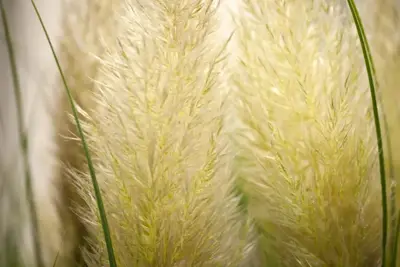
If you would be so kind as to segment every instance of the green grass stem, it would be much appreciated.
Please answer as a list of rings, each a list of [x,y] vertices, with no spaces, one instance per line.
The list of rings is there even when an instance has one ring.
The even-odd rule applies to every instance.
[[[37,16],[40,22],[48,42],[51,49],[63,82],[68,98],[76,124],[77,128],[83,147],[93,185],[95,193],[97,203],[100,215],[101,222],[105,238],[106,245],[109,259],[110,267],[117,267],[116,261],[114,253],[110,231],[102,198],[99,185],[98,184],[94,167],[91,158],[89,151],[81,125],[78,117],[78,113],[74,103],[74,101],[63,72],[59,61],[47,31],[39,12],[34,0],[30,0],[35,10]]]
[[[387,199],[387,195],[386,180],[384,158],[382,136],[380,121],[379,116],[377,99],[376,92],[376,88],[375,88],[377,84],[375,74],[375,70],[372,57],[369,46],[368,41],[366,37],[363,25],[357,8],[353,0],[347,0],[350,9],[356,26],[362,49],[369,81],[371,97],[377,140],[379,162],[380,178],[381,185],[382,207],[382,267],[386,267],[386,250],[388,230],[388,222]]]
[[[44,267],[44,265],[39,236],[39,231],[37,213],[34,200],[35,200],[34,192],[32,186],[31,171],[29,161],[29,146],[28,137],[24,126],[21,90],[17,69],[17,65],[12,43],[12,39],[7,20],[7,17],[3,1],[0,0],[0,5],[3,28],[4,28],[7,47],[11,69],[15,97],[16,101],[18,130],[21,139],[20,143],[23,160],[23,165],[25,172],[25,183],[28,208],[32,226],[32,233],[34,245],[34,252],[36,259],[36,263],[37,267]]]

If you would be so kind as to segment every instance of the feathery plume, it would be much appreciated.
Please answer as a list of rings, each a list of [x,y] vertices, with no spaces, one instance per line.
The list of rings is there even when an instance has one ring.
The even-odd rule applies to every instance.
[[[97,85],[93,97],[97,102],[96,109],[87,113],[85,126],[109,218],[117,261],[120,266],[238,266],[245,263],[252,250],[250,237],[251,225],[238,211],[238,195],[234,192],[231,155],[224,129],[224,114],[226,93],[222,92],[220,77],[224,60],[224,44],[214,37],[215,13],[218,3],[212,0],[149,0],[145,1],[127,1],[119,11],[119,21],[116,29],[117,41],[108,46],[107,55],[101,61],[101,68],[96,79]],[[89,227],[98,238],[93,243],[101,243],[88,258],[89,266],[99,266],[107,263],[100,222],[89,218],[97,215],[96,204],[88,179],[82,179],[82,194],[91,209],[91,215],[86,216]]]
[[[370,105],[368,82],[359,42],[353,23],[344,4],[339,1],[266,1],[244,0],[243,11],[238,22],[239,62],[233,73],[233,81],[237,98],[236,105],[241,124],[237,128],[234,138],[238,154],[235,167],[239,173],[238,183],[243,193],[248,212],[254,219],[260,235],[260,245],[264,251],[267,263],[283,266],[378,266],[380,261],[381,220],[379,175],[378,170],[376,140]]]

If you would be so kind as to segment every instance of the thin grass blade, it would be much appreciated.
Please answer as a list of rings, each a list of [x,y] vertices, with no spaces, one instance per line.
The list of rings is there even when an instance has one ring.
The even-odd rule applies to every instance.
[[[364,58],[369,81],[372,105],[377,139],[378,153],[379,161],[380,179],[381,185],[382,207],[382,217],[383,215],[382,224],[382,267],[386,267],[386,250],[388,230],[388,222],[387,199],[386,177],[385,170],[382,135],[380,122],[379,115],[376,91],[377,84],[376,79],[375,70],[372,57],[367,39],[365,33],[363,25],[357,8],[353,0],[348,0],[348,5],[351,11],[356,27],[359,36]]]
[[[101,221],[105,238],[106,245],[109,259],[110,267],[117,267],[116,261],[114,253],[110,231],[102,198],[99,185],[98,184],[94,168],[89,151],[81,125],[78,117],[78,113],[73,100],[70,90],[68,86],[64,75],[59,61],[45,26],[39,12],[34,0],[30,0],[35,10],[37,16],[40,22],[45,34],[52,52],[61,76],[72,110],[80,138],[81,138],[82,143],[86,159],[87,159],[89,171],[92,181],[95,192],[96,199],[98,206]]]
[[[29,161],[28,157],[29,153],[29,146],[27,134],[24,128],[23,117],[23,111],[21,95],[21,89],[17,71],[16,61],[12,43],[12,39],[7,20],[5,8],[2,0],[0,0],[0,6],[3,26],[5,33],[6,42],[7,46],[11,69],[14,91],[17,109],[17,120],[19,133],[21,140],[20,144],[23,158],[23,164],[25,171],[25,177],[26,193],[32,227],[32,233],[34,245],[34,251],[36,259],[36,265],[39,267],[44,267],[44,265],[39,237],[38,219],[37,216],[36,207],[34,201],[35,198],[32,186],[31,173]]]

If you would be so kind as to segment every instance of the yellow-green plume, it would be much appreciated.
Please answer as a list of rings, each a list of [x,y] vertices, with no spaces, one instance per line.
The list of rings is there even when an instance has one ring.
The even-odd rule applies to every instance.
[[[268,1],[245,0],[238,26],[239,59],[231,77],[237,98],[235,105],[240,121],[234,136],[238,153],[235,167],[240,175],[238,181],[250,216],[254,218],[260,238],[259,243],[270,266],[378,266],[381,258],[381,203],[376,141],[368,83],[363,57],[354,23],[344,1]]]
[[[118,264],[124,266],[233,266],[246,265],[252,250],[250,237],[251,225],[239,212],[232,171],[232,156],[224,128],[226,90],[221,87],[221,72],[223,68],[224,42],[214,34],[216,1],[208,0],[169,0],[161,1],[152,0],[148,1],[130,1],[120,9],[116,43],[109,44],[107,54],[101,61],[102,66],[96,80],[97,89],[93,97],[98,101],[95,110],[88,112],[85,127],[102,192],[109,221]],[[100,222],[96,220],[97,208],[89,179],[83,179],[82,186],[83,195],[92,210],[88,224],[96,236],[99,244],[88,258],[89,266],[98,266],[108,263]]]

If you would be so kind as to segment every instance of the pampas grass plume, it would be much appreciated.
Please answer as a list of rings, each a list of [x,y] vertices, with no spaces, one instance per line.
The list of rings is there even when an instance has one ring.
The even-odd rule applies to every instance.
[[[234,15],[235,32],[229,44],[217,33],[219,2],[212,0],[139,0],[116,2],[113,25],[104,32],[100,48],[96,47],[94,54],[98,55],[89,97],[94,103],[82,109],[81,113],[102,191],[119,266],[331,266],[364,267],[379,266],[381,262],[382,219],[378,156],[368,80],[359,39],[345,1],[305,0],[253,0],[233,1],[241,4]],[[359,3],[363,16],[372,15],[366,26],[376,63],[380,90],[381,112],[387,115],[389,126],[384,129],[386,136],[396,132],[396,105],[391,98],[396,92],[398,63],[396,26],[397,22],[392,0],[378,2],[370,0]],[[88,206],[89,213],[80,212],[93,238],[85,259],[90,266],[107,266],[107,256],[95,198],[88,174],[83,171],[74,173],[82,197]],[[391,202],[391,230],[393,235],[397,199]],[[397,154],[393,152],[393,166],[389,164],[386,168],[397,170]],[[396,140],[389,142],[387,137],[386,148],[396,148]],[[389,185],[396,187],[397,180],[391,178]],[[386,15],[384,22],[378,19],[376,14]]]
[[[102,66],[96,79],[97,89],[93,96],[97,101],[96,108],[85,115],[85,127],[102,191],[109,220],[118,264],[122,266],[236,266],[246,262],[251,246],[251,224],[242,216],[237,208],[239,199],[235,193],[230,149],[224,131],[225,94],[221,89],[220,73],[223,68],[224,42],[213,42],[216,2],[211,0],[160,0],[126,2],[119,11],[116,42],[108,46],[106,55],[100,59]],[[83,195],[91,210],[90,215],[84,215],[96,239],[94,252],[90,253],[87,260],[90,266],[101,266],[108,263],[100,223],[97,219],[97,207],[88,177],[83,177],[80,187]]]
[[[376,141],[366,73],[358,37],[352,20],[344,4],[339,1],[267,1],[245,0],[243,7],[243,14],[238,21],[239,63],[235,69],[232,82],[237,96],[236,106],[241,122],[234,137],[238,153],[235,167],[239,173],[239,183],[250,215],[254,218],[261,237],[260,242],[267,261],[274,266],[379,266],[381,257],[381,203]]]

